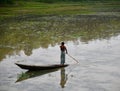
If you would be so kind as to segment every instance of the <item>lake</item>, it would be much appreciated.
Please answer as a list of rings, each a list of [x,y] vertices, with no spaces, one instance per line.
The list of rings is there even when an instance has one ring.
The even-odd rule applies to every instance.
[[[4,20],[0,21],[0,91],[76,91],[120,91],[120,71],[119,73],[120,65],[120,16],[110,15],[66,15],[62,16],[58,15],[46,15],[42,16],[36,15],[37,16],[29,15],[24,16],[20,16],[11,18],[7,18]],[[64,41],[66,46],[68,50],[69,55],[73,57],[73,59],[67,55],[66,56],[66,64],[70,65],[67,67],[55,70],[37,71],[30,72],[22,69],[18,67],[15,63],[30,64],[35,65],[58,64],[60,63],[60,50],[59,46],[62,41]],[[75,59],[80,63],[77,63],[74,59]]]

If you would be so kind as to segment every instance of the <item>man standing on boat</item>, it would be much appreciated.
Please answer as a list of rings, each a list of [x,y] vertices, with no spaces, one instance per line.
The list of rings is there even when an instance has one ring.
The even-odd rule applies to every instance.
[[[61,64],[64,65],[65,61],[65,52],[67,54],[68,53],[67,50],[66,45],[65,47],[64,42],[61,42],[60,51],[61,49]]]

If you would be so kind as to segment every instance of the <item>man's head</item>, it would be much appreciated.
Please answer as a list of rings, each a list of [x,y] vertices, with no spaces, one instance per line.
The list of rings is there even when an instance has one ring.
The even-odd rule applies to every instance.
[[[64,45],[66,43],[62,42],[61,41],[61,45]]]

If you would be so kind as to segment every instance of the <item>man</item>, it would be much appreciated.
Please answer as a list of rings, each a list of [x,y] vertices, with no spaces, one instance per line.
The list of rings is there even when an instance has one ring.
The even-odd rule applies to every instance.
[[[64,46],[64,42],[61,42],[60,51],[61,49],[61,65],[64,65],[65,61],[65,51],[67,55],[67,52],[68,54],[66,46]]]

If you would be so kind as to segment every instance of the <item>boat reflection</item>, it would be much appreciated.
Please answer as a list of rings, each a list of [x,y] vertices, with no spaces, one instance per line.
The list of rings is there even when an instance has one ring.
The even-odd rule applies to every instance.
[[[61,77],[60,84],[61,88],[64,88],[66,83],[68,79],[67,74],[65,72],[65,68],[61,68]]]
[[[24,73],[22,72],[23,73],[19,74],[19,76],[16,82],[20,82],[25,80],[39,76],[40,76],[53,72],[58,71],[59,69],[50,69],[52,70],[47,70],[33,71],[28,71]],[[68,79],[67,74],[65,72],[65,68],[64,67],[60,69],[60,78],[61,76],[60,83],[61,88],[64,88],[66,83]]]
[[[31,78],[44,75],[49,73],[57,71],[59,69],[50,69],[52,70],[47,70],[33,71],[28,71],[24,73],[22,72],[23,73],[19,74],[19,76],[16,82],[18,82],[26,80],[30,78]]]

